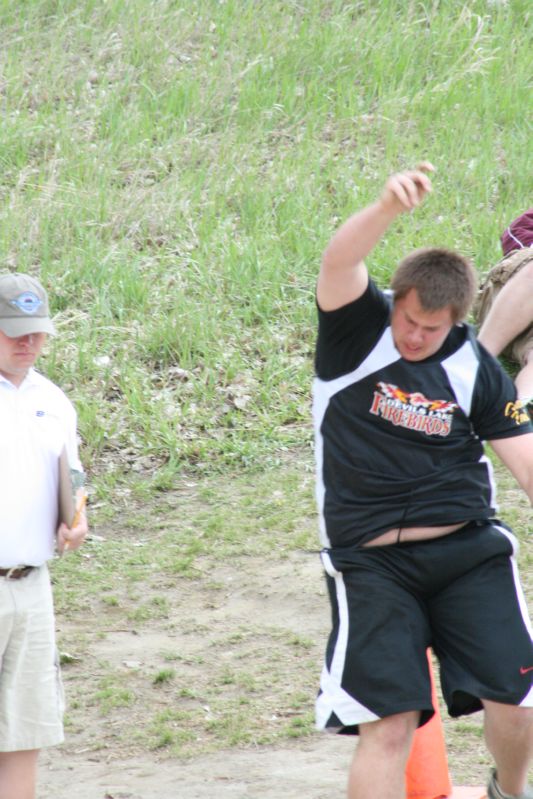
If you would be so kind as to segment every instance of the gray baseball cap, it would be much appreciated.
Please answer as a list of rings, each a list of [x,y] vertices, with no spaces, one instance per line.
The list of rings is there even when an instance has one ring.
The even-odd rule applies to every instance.
[[[13,338],[33,333],[44,332],[55,336],[56,332],[49,315],[48,295],[38,280],[28,275],[19,273],[6,273],[0,275],[0,330],[9,337]]]

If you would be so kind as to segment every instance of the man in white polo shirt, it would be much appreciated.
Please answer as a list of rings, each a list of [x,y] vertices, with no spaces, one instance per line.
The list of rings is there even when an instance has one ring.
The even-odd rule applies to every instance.
[[[63,742],[63,697],[56,651],[51,587],[47,566],[55,551],[76,550],[88,532],[84,511],[68,525],[58,520],[59,457],[66,450],[70,469],[82,471],[77,452],[76,416],[73,406],[60,389],[32,368],[41,351],[47,335],[56,333],[49,315],[47,295],[40,283],[28,275],[9,273],[0,276],[0,672],[0,799],[35,799],[37,760],[40,748]]]

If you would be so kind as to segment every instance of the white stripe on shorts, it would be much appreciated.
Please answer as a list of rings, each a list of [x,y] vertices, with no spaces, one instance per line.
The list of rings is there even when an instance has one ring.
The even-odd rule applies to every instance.
[[[516,557],[519,549],[519,540],[508,530],[495,524],[494,528],[504,535],[511,543],[513,548],[513,554],[510,558],[512,569],[514,583],[520,610],[524,623],[530,634],[533,638],[533,632],[529,616],[527,604],[520,581]],[[533,707],[533,685],[519,705],[522,707]]]
[[[321,692],[316,701],[316,727],[321,730],[325,729],[328,720],[333,712],[345,727],[377,720],[380,718],[369,709],[347,693],[341,686],[345,663],[349,629],[349,618],[345,587],[342,573],[338,572],[334,567],[327,551],[322,551],[321,556],[323,565],[327,573],[335,580],[336,592],[339,614],[339,628],[330,668],[324,663],[320,682]],[[327,727],[333,732],[335,728]]]

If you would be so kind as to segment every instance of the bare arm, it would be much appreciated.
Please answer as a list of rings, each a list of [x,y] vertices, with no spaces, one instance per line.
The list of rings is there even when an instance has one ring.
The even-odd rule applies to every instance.
[[[505,346],[530,325],[533,320],[533,257],[532,260],[508,281],[497,295],[485,320],[479,332],[478,338],[493,355],[498,356]]]
[[[498,457],[509,470],[528,497],[531,504],[533,507],[533,433],[525,435],[495,440],[489,442],[492,448]]]
[[[422,163],[418,169],[396,174],[389,178],[378,200],[350,217],[335,233],[324,252],[317,287],[317,300],[322,310],[334,310],[360,297],[366,289],[368,282],[368,275],[364,260],[399,214],[413,209],[419,205],[427,193],[431,191],[431,183],[426,173],[434,170],[430,163]]]

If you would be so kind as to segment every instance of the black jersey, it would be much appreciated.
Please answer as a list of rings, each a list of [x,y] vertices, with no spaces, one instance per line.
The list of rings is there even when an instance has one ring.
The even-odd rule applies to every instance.
[[[439,352],[420,362],[405,361],[394,346],[390,324],[391,300],[371,282],[361,298],[334,311],[320,311],[313,407],[317,472],[317,495],[322,545],[330,547],[359,545],[392,528],[413,526],[435,526],[491,518],[496,512],[495,490],[491,464],[484,452],[483,441],[510,437],[532,431],[527,415],[516,411],[516,387],[497,362],[476,340],[473,329],[467,324],[454,325]]]

